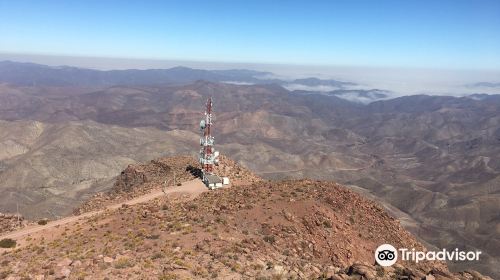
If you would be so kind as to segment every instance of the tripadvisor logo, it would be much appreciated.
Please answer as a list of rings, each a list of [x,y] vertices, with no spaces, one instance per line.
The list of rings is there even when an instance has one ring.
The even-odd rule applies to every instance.
[[[397,258],[398,253],[396,249],[396,248],[389,244],[383,244],[378,247],[375,252],[375,259],[378,264],[382,266],[392,266],[395,262],[396,264]]]
[[[397,249],[393,246],[389,244],[383,244],[378,247],[375,252],[375,261],[381,266],[392,266],[398,259],[398,255],[400,256],[399,260],[408,261],[412,261],[416,263],[426,260],[431,261],[437,260],[442,261],[478,261],[481,251],[461,251],[457,249],[450,251],[443,249],[439,251],[418,251],[414,249],[401,248]]]

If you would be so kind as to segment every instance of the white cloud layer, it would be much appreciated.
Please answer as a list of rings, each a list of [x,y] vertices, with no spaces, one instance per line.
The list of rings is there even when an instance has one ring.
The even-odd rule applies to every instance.
[[[204,69],[245,69],[274,72],[274,74],[266,78],[277,78],[290,81],[297,78],[314,77],[325,79],[332,79],[360,84],[356,87],[348,87],[352,89],[370,89],[374,88],[390,90],[399,96],[417,94],[447,95],[460,96],[475,93],[500,94],[500,90],[495,87],[471,87],[466,85],[482,82],[500,83],[500,70],[456,70],[434,69],[389,68],[334,66],[310,66],[238,63],[229,63],[182,61],[132,59],[83,57],[49,56],[42,55],[4,54],[0,53],[0,60],[10,60],[39,63],[50,65],[66,65],[98,69],[134,69],[169,68],[182,65],[188,67]],[[324,91],[329,91],[329,87],[317,87],[309,90]],[[309,89],[291,84],[290,89]]]

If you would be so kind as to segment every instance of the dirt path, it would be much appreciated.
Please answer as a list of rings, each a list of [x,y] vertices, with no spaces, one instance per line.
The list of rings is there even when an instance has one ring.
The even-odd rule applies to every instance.
[[[200,194],[208,190],[204,184],[199,179],[195,179],[190,181],[185,182],[180,186],[174,186],[167,188],[164,190],[158,190],[136,198],[127,201],[114,204],[108,206],[104,209],[85,213],[77,216],[71,216],[50,222],[45,225],[41,225],[29,226],[25,228],[5,234],[5,235],[0,236],[0,240],[6,238],[16,239],[48,229],[74,222],[95,215],[102,213],[107,210],[114,210],[120,208],[123,204],[132,205],[149,201],[164,195],[168,195],[176,193],[182,193],[189,194],[191,199],[193,199]]]

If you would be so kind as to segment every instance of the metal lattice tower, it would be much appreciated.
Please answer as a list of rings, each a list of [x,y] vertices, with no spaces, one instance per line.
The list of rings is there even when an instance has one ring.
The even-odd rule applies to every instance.
[[[209,97],[206,104],[205,115],[204,119],[201,120],[200,125],[200,129],[202,133],[200,140],[200,144],[202,147],[200,151],[199,161],[202,167],[204,178],[208,175],[213,174],[214,165],[218,165],[219,159],[218,160],[219,152],[214,149],[214,137],[211,135],[213,115],[212,112],[212,99],[213,98]]]

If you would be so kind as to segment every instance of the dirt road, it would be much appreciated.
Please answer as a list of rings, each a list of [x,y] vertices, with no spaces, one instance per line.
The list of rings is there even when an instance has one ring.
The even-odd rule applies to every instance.
[[[0,240],[6,238],[16,239],[48,229],[78,221],[91,216],[99,214],[107,210],[114,210],[120,208],[123,204],[132,205],[149,201],[164,195],[170,195],[176,193],[182,193],[189,194],[191,199],[193,199],[200,194],[208,190],[201,180],[197,179],[185,182],[180,186],[175,186],[169,187],[164,190],[155,191],[139,197],[123,202],[107,206],[105,209],[89,212],[76,216],[71,216],[50,222],[45,225],[41,225],[29,226],[25,228],[5,234],[5,235],[0,236]]]

